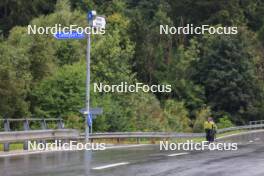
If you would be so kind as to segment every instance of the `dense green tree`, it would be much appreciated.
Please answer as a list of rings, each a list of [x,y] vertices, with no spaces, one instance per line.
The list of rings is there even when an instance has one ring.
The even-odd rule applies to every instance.
[[[208,118],[208,117],[212,115],[211,108],[209,107],[203,106],[205,107],[201,107],[203,108],[197,110],[195,113],[196,118],[193,123],[193,132],[204,132],[204,123]]]
[[[229,35],[205,36],[201,42],[200,47],[201,52],[200,59],[196,63],[197,72],[194,77],[195,83],[202,84],[205,88],[205,93],[208,103],[212,108],[213,111],[217,112],[224,111],[230,113],[234,121],[238,121],[239,118],[249,119],[249,116],[244,116],[245,111],[249,111],[250,107],[255,106],[255,103],[259,101],[262,95],[259,82],[256,75],[256,67],[255,65],[257,56],[252,51],[252,47],[254,44],[250,42],[248,34],[244,31],[240,31],[238,35],[232,36]]]
[[[10,29],[15,26],[19,25],[20,26],[28,24],[30,20],[42,14],[47,14],[53,11],[56,1],[50,0],[39,0],[35,1],[25,0],[2,0],[0,3],[0,33],[7,35]]]
[[[233,125],[229,117],[227,116],[223,116],[225,117],[219,118],[219,122],[217,124],[218,129],[224,128],[228,128],[233,126]]]
[[[262,0],[243,0],[245,1],[241,1],[241,6],[243,9],[245,17],[247,20],[247,24],[251,30],[257,31],[261,28],[264,23],[264,1]]]
[[[203,122],[211,113],[216,119],[228,116],[234,124],[244,123],[249,120],[255,120],[263,118],[264,64],[263,54],[264,38],[264,0],[198,0],[167,1],[157,0],[61,0],[54,1],[46,0],[30,1],[20,0],[16,1],[5,0],[0,2],[0,115],[8,114],[12,118],[33,114],[41,116],[63,116],[67,121],[67,127],[83,128],[83,119],[77,111],[84,106],[84,93],[86,40],[57,40],[51,35],[27,35],[27,24],[41,26],[53,26],[58,23],[65,27],[74,24],[83,27],[87,26],[87,11],[93,9],[106,16],[107,25],[105,35],[92,35],[91,72],[93,82],[101,82],[105,84],[111,84],[143,82],[147,84],[172,84],[172,93],[137,93],[133,94],[97,93],[92,92],[92,106],[104,107],[104,114],[93,123],[96,131],[146,131],[159,130],[190,131],[189,125],[195,132],[202,131]],[[239,35],[159,35],[159,25],[183,26],[188,23],[199,25],[205,24],[227,26],[239,26]],[[222,118],[223,124],[228,120]]]
[[[26,99],[29,89],[30,82],[32,77],[29,71],[30,63],[28,57],[25,57],[24,53],[23,48],[17,48],[8,44],[7,42],[2,42],[0,45],[0,103],[0,108],[1,116],[12,117],[20,118],[24,116],[29,114],[28,107],[29,109],[29,103]]]
[[[204,103],[205,98],[204,95],[204,91],[202,86],[198,84],[194,84],[196,83],[191,80],[192,73],[193,75],[195,71],[193,68],[193,64],[198,58],[199,51],[198,50],[196,41],[191,41],[191,45],[187,48],[185,48],[181,45],[176,49],[172,52],[170,60],[168,64],[164,64],[162,69],[156,70],[155,75],[157,78],[159,83],[168,84],[172,85],[172,91],[169,95],[169,97],[177,99],[181,101],[185,102],[186,107],[191,111],[201,107]]]
[[[192,0],[183,0],[181,1],[167,1],[171,6],[170,16],[174,17],[174,21],[175,25],[191,23],[196,25],[207,24],[213,24],[232,25],[236,25],[245,22],[245,18],[243,14],[243,10],[240,6],[240,0],[231,0],[233,1],[225,0],[220,1],[218,0],[200,0],[196,1]]]
[[[160,130],[166,127],[166,120],[163,115],[158,101],[153,96],[146,94],[129,94],[117,95],[117,93],[96,93],[91,90],[91,102],[93,107],[102,107],[104,112],[103,115],[98,116],[94,123],[94,129],[97,131],[115,131],[154,130]],[[70,66],[65,66],[58,71],[55,75],[42,81],[36,88],[33,94],[36,100],[35,112],[38,116],[53,117],[61,116],[75,123],[77,117],[77,121],[81,119],[81,115],[77,112],[84,107],[85,91],[85,64],[81,62]],[[99,78],[93,78],[94,80]],[[95,73],[91,75],[97,74]]]
[[[261,29],[260,27],[260,30],[258,32],[258,37],[264,48],[264,24]]]
[[[139,6],[131,14],[132,18],[130,30],[132,35],[132,39],[136,44],[134,61],[133,63],[134,69],[138,74],[138,79],[139,79],[149,84],[153,84],[159,82],[155,76],[155,71],[163,69],[163,65],[167,65],[169,63],[171,56],[172,36],[168,35],[159,35],[159,24],[172,24],[166,13],[167,4],[160,2],[157,4],[152,1],[145,0],[139,3]]]
[[[172,100],[168,100],[165,102],[164,113],[166,114],[168,121],[169,126],[171,130],[176,131],[185,132],[189,132],[191,131],[190,124],[191,122],[189,117],[189,113],[188,111],[185,107],[183,102],[176,102]]]

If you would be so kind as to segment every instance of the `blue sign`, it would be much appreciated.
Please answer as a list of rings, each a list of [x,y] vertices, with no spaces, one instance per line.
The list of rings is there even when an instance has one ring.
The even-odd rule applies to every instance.
[[[88,114],[87,121],[89,127],[93,126],[92,125],[92,114]]]
[[[92,11],[89,11],[87,15],[88,22],[89,20],[90,22],[93,18],[93,16]]]
[[[55,38],[58,39],[81,39],[85,38],[85,34],[83,33],[78,33],[77,31],[73,31],[71,32],[59,32],[54,35]]]
[[[96,11],[92,10],[94,11],[89,11],[87,15],[88,22],[89,21],[93,21],[93,19],[96,15]]]

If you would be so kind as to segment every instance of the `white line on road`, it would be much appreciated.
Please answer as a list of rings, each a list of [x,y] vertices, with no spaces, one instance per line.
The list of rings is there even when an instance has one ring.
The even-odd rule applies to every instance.
[[[107,149],[115,149],[124,148],[137,147],[141,147],[150,145],[152,144],[138,144],[134,145],[129,145],[115,146],[111,146],[105,148]]]
[[[10,151],[9,153],[1,152],[0,153],[0,158],[5,157],[22,156],[24,155],[37,154],[52,152],[63,151],[77,151],[79,150],[74,150],[74,149],[72,150],[54,150],[38,151],[27,151],[29,150],[23,151],[19,151],[21,150],[15,151]],[[111,146],[104,148],[107,149],[112,149],[129,148],[138,147],[142,147],[150,145],[153,145],[151,144],[137,144],[135,145],[129,145],[115,146]]]
[[[62,150],[49,150],[45,151],[20,151],[13,153],[11,153],[12,151],[10,153],[6,153],[0,152],[0,158],[5,157],[20,156],[28,155],[32,154],[36,154],[47,153],[59,151],[64,151]]]
[[[170,157],[175,156],[185,155],[190,153],[184,152],[186,153],[176,153],[167,155]]]
[[[110,165],[101,166],[93,168],[91,169],[96,170],[100,170],[110,168],[119,166],[124,165],[126,165],[130,163],[128,162],[122,162],[122,163],[108,164]]]

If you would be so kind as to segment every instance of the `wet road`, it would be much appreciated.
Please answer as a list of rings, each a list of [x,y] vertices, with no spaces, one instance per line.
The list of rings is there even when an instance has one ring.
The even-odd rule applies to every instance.
[[[159,146],[150,145],[137,147],[113,149],[109,149],[104,151],[96,151],[91,152],[87,151],[57,152],[8,157],[0,158],[0,175],[3,176],[201,176],[264,176],[264,144],[251,144],[249,145],[239,146],[238,151],[198,151],[194,152],[174,151],[159,151]]]

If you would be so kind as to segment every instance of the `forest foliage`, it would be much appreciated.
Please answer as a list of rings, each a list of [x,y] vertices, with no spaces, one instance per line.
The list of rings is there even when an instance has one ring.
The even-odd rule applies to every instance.
[[[107,24],[105,35],[92,35],[91,62],[91,82],[101,82],[105,84],[117,84],[121,82],[135,83],[140,82],[147,84],[172,84],[172,93],[96,93],[91,89],[91,103],[93,107],[102,107],[104,113],[95,120],[93,126],[95,131],[170,131],[197,132],[201,131],[204,120],[209,116],[213,116],[221,128],[244,124],[252,120],[264,119],[264,9],[264,0],[222,0],[129,0],[59,0],[55,1],[47,0],[29,1],[25,0],[11,1],[0,1],[0,116],[4,117],[17,118],[33,116],[40,117],[61,117],[65,119],[67,127],[76,128],[83,128],[83,117],[78,111],[84,107],[85,93],[85,66],[86,40],[56,40],[52,35],[27,35],[27,24],[42,26],[54,26],[54,24],[87,26],[86,14],[88,10],[95,9],[106,16]],[[164,24],[172,26],[183,26],[189,23],[195,25],[208,24],[215,26],[238,26],[239,31],[237,35],[159,35],[159,25]]]

